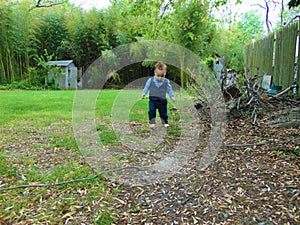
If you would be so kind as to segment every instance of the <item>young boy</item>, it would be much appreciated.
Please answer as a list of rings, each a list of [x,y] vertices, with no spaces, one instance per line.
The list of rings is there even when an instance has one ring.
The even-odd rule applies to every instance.
[[[161,120],[165,127],[169,127],[168,120],[167,105],[167,101],[166,94],[167,92],[169,96],[174,103],[175,99],[170,82],[165,76],[167,71],[167,67],[164,63],[160,62],[158,62],[155,66],[155,68],[154,73],[155,73],[154,77],[148,79],[144,88],[143,91],[141,98],[144,99],[149,90],[149,109],[148,113],[150,126],[151,128],[155,127],[156,110],[158,109]]]

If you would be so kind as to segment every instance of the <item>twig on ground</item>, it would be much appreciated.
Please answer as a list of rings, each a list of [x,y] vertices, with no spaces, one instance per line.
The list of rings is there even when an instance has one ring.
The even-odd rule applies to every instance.
[[[255,114],[254,117],[252,124],[255,125],[257,121],[257,114]]]
[[[30,188],[35,187],[33,188],[45,187],[49,187],[58,186],[71,183],[81,182],[103,177],[105,173],[115,172],[128,169],[136,169],[141,170],[141,168],[140,167],[132,166],[127,166],[129,167],[124,167],[112,170],[106,171],[102,173],[89,177],[78,179],[65,181],[61,182],[44,184],[33,184],[16,186],[14,187],[0,188],[0,192],[5,191],[17,189],[23,189]]]
[[[266,100],[269,100],[273,98],[276,98],[286,93],[291,90],[292,86],[291,86],[287,88],[281,92],[273,96],[271,96]]]
[[[0,188],[0,192],[3,191],[18,189],[23,189],[33,187],[37,187],[35,188],[42,187],[47,187],[58,186],[71,183],[77,182],[81,182],[94,179],[100,177],[101,175],[99,174],[92,177],[90,177],[78,179],[66,181],[56,183],[40,184],[23,185],[12,187],[4,188]]]
[[[294,142],[296,142],[300,140],[300,136],[299,138],[296,138],[285,141],[284,144],[288,144],[288,143],[296,141]]]
[[[268,142],[259,142],[261,143],[246,144],[225,144],[226,147],[242,147],[257,146],[266,145],[270,143]]]
[[[183,205],[187,203],[188,201],[199,194],[203,187],[202,185],[197,191],[196,193],[189,197],[185,200],[182,202],[181,201],[181,205]]]
[[[298,193],[297,191],[295,195],[293,195],[293,196],[290,200],[290,201],[294,201],[300,194],[300,191],[298,191]]]

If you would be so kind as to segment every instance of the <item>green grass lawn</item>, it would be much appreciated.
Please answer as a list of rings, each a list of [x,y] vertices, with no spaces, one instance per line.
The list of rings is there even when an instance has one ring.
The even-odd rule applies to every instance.
[[[1,114],[0,121],[0,125],[4,126],[3,125],[26,120],[30,120],[34,122],[43,123],[51,123],[57,120],[65,120],[63,119],[71,120],[72,114],[72,103],[75,91],[0,91],[0,109]]]
[[[78,148],[73,134],[72,121],[73,102],[76,91],[0,91],[0,188],[15,187],[21,185],[44,184],[61,182],[95,176],[96,174],[84,160]],[[113,194],[120,191],[108,185],[101,177],[82,182],[76,182],[58,186],[39,188],[33,187],[0,191],[0,224],[13,224],[21,222],[31,224],[41,223],[62,224],[69,218],[79,215],[83,222],[91,224],[112,224],[115,210],[109,207],[109,203],[113,201]],[[148,99],[140,100],[141,90],[132,90],[124,92],[116,90],[103,90],[98,93],[95,106],[95,116],[96,126],[102,143],[106,145],[120,145],[112,127],[112,110],[120,110],[122,116],[122,109],[116,107],[120,102],[127,107],[130,103],[129,121],[140,124],[136,133],[147,133],[148,125]],[[91,208],[92,212],[85,211],[86,207]],[[107,203],[103,205],[103,198]],[[173,107],[170,102],[169,107]],[[174,123],[174,119],[170,121]]]
[[[0,188],[15,187],[21,185],[44,184],[61,182],[95,176],[96,174],[84,160],[78,148],[73,134],[72,121],[73,102],[76,91],[0,91]],[[33,187],[0,191],[0,224],[13,224],[21,222],[31,224],[41,223],[62,224],[69,218],[75,218],[80,215],[81,220],[90,224],[109,224],[113,222],[113,215],[116,209],[110,208],[109,203],[114,201],[113,194],[120,191],[110,186],[100,177],[82,182],[76,182],[58,186],[39,188]],[[125,106],[132,103],[129,114],[129,120],[140,125],[136,133],[147,133],[148,119],[148,99],[140,100],[141,90],[131,90],[124,93],[117,90],[101,90],[98,96],[95,107],[96,126],[102,143],[106,145],[120,145],[112,127],[112,111],[121,101]],[[86,210],[86,208],[92,209],[92,212]],[[173,107],[170,102],[169,107]]]
[[[72,126],[72,110],[75,91],[0,91],[0,188],[14,187],[20,185],[43,184],[60,182],[94,176],[95,175],[89,165],[84,162],[74,140]],[[48,223],[53,224],[62,224],[68,219],[84,212],[81,218],[89,223],[109,224],[113,221],[112,217],[113,209],[98,200],[104,198],[108,203],[113,201],[112,194],[117,191],[110,187],[100,177],[83,182],[76,182],[65,185],[43,188],[37,188],[17,189],[5,191],[0,191],[0,224],[13,224],[23,221],[24,224]],[[102,91],[96,106],[96,116],[105,119],[109,116],[112,103],[118,91]],[[112,142],[106,131],[101,134],[106,142]],[[93,212],[86,212],[85,207],[93,208]]]

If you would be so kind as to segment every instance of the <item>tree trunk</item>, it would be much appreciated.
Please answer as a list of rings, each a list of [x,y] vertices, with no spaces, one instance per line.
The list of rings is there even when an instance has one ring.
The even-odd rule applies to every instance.
[[[268,1],[265,1],[266,9],[266,14],[265,21],[267,29],[267,32],[270,33],[271,31],[269,20],[269,5]]]

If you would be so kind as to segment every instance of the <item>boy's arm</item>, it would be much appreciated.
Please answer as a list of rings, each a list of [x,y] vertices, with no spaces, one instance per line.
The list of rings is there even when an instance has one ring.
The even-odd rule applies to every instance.
[[[175,98],[174,94],[172,90],[172,87],[169,80],[168,79],[167,88],[167,92],[172,101],[175,102]]]
[[[151,79],[148,79],[143,90],[143,92],[141,98],[144,99],[148,92],[149,91]]]

